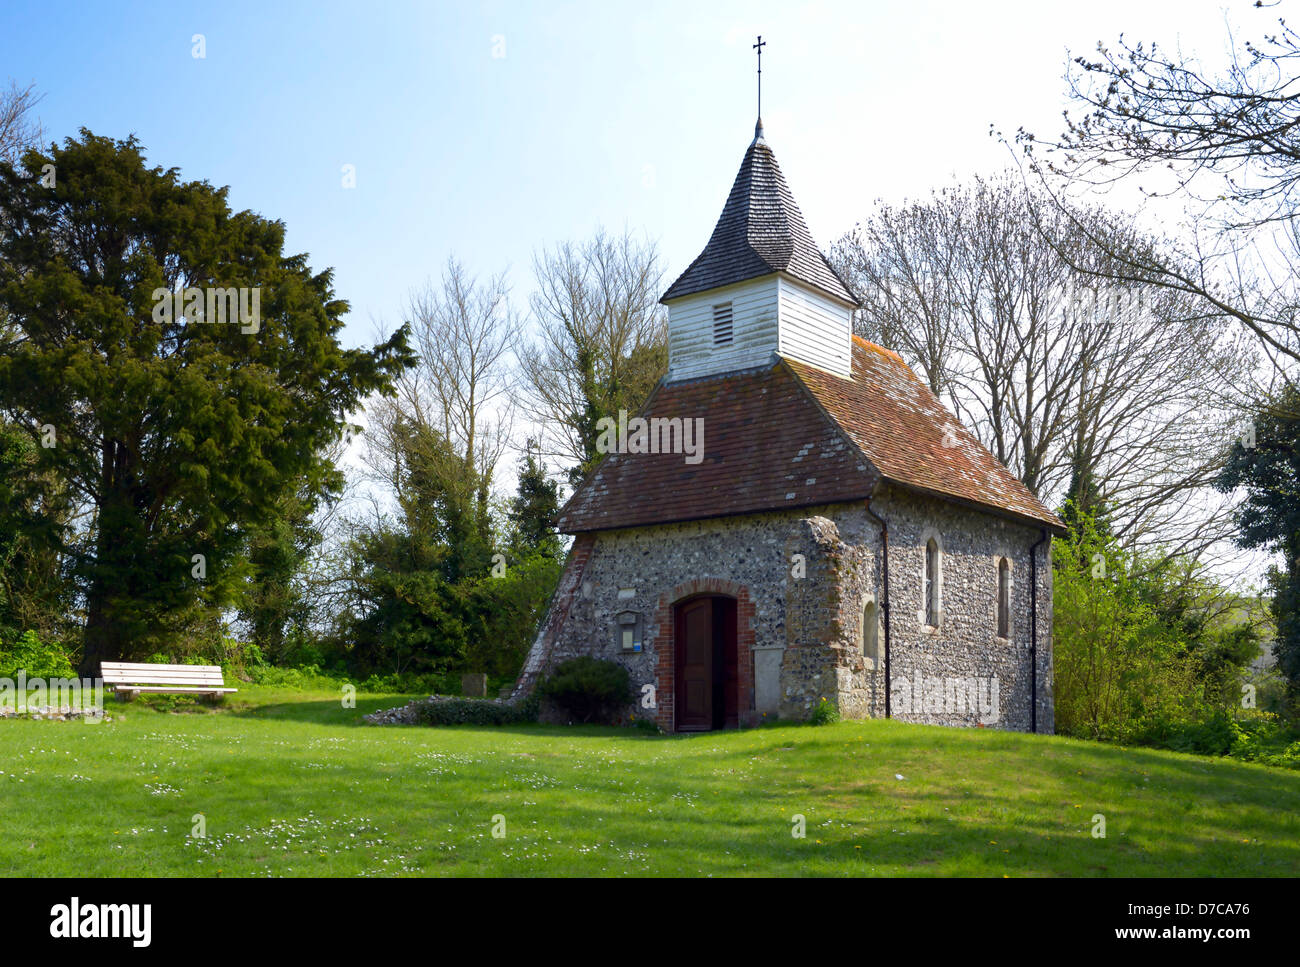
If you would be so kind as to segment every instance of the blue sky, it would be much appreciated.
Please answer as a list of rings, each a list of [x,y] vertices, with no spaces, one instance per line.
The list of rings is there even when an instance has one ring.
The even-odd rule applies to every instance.
[[[533,252],[563,239],[587,237],[598,225],[643,231],[660,244],[670,281],[704,246],[752,132],[755,112],[753,35],[764,34],[764,120],[767,134],[818,241],[825,247],[867,211],[873,199],[921,194],[957,175],[994,170],[1010,158],[988,135],[989,125],[1049,130],[1059,125],[1067,47],[1081,54],[1122,32],[1219,54],[1224,43],[1224,5],[1216,3],[1138,4],[1102,0],[1072,7],[1045,3],[558,3],[326,2],[116,3],[7,0],[0,10],[0,80],[33,81],[46,95],[39,112],[49,136],[63,138],[85,125],[102,136],[138,135],[153,162],[230,189],[231,203],[286,222],[290,250],[309,252],[313,268],[334,267],[338,294],[352,303],[346,342],[369,341],[375,319],[397,324],[407,295],[454,254],[480,275],[508,270],[520,306],[527,298]],[[1226,5],[1235,21],[1256,22],[1247,2]],[[345,164],[355,165],[356,189],[341,187]],[[206,57],[192,57],[193,35],[203,34]]]

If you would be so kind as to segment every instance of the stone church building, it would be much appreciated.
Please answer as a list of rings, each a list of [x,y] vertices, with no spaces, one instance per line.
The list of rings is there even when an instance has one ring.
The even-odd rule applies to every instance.
[[[761,120],[706,248],[661,297],[669,312],[669,369],[641,411],[610,435],[612,449],[560,512],[560,530],[575,537],[563,576],[513,694],[523,697],[556,662],[582,654],[620,662],[630,671],[640,716],[653,716],[664,730],[682,732],[747,726],[775,718],[803,720],[824,700],[846,718],[891,716],[905,721],[1053,731],[1050,540],[1063,523],[985,449],[896,354],[851,334],[851,315],[859,302],[816,246],[763,132]]]

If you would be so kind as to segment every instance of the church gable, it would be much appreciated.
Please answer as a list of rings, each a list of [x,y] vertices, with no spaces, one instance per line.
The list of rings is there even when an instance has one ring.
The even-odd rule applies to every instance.
[[[720,373],[730,373],[770,365],[779,348],[778,314],[781,292],[777,277],[770,276],[750,282],[713,289],[682,298],[672,305],[669,330],[669,368],[666,379],[670,382],[693,379]]]

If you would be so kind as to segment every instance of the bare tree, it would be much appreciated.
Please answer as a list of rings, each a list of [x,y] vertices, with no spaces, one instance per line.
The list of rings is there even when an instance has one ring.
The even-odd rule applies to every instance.
[[[32,83],[22,87],[11,80],[7,91],[0,91],[0,160],[16,166],[24,151],[38,146],[43,136],[43,128],[33,112],[43,98]]]
[[[495,469],[508,444],[513,420],[514,367],[511,350],[519,322],[510,304],[504,274],[482,281],[471,277],[453,257],[447,264],[437,285],[431,282],[410,296],[409,311],[413,342],[420,361],[396,382],[396,393],[392,398],[375,400],[368,410],[366,464],[396,491],[403,477],[402,452],[414,444],[430,450],[422,455],[425,465],[454,489],[469,488],[481,514],[486,514]]]
[[[543,453],[573,465],[572,480],[579,479],[595,460],[596,421],[621,409],[635,411],[667,370],[667,316],[658,302],[663,274],[655,245],[630,235],[612,236],[601,230],[583,244],[565,242],[534,257],[536,288],[531,304],[537,337],[518,351],[531,416],[539,423]]]
[[[947,243],[961,231],[956,221],[962,216],[961,206],[945,204],[946,191],[934,196],[930,203],[914,202],[896,208],[879,202],[876,212],[859,224],[838,245],[840,265],[852,276],[865,306],[859,316],[861,334],[884,346],[905,351],[916,363],[934,394],[944,394],[952,377],[946,366],[951,359],[962,317],[956,250]]]
[[[1293,371],[1300,358],[1300,289],[1294,267],[1300,255],[1300,232],[1295,219],[1300,173],[1300,35],[1284,21],[1276,21],[1258,42],[1229,38],[1226,61],[1218,71],[1203,70],[1197,60],[1152,44],[1098,45],[1096,58],[1075,57],[1069,76],[1069,94],[1078,107],[1059,136],[1043,139],[1023,129],[1015,136],[1035,172],[1060,192],[1132,184],[1148,197],[1171,196],[1183,202],[1188,225],[1185,237],[1160,245],[1116,246],[1100,235],[1092,240],[1109,256],[1104,268],[1112,279],[1169,289],[1196,299],[1206,317],[1250,331],[1277,372]]]
[[[859,333],[905,355],[924,375],[928,383],[978,434],[994,454],[1036,492],[1050,492],[1062,472],[1050,459],[1054,442],[1060,442],[1070,419],[1069,388],[1077,383],[1087,331],[1080,316],[1066,312],[1069,269],[1037,235],[1025,213],[1029,200],[1012,178],[1004,177],[954,186],[902,207],[878,206],[877,211],[835,246],[834,257],[865,303],[855,322]]]
[[[1107,253],[1091,244],[1092,233],[1122,241],[1136,230],[1099,210],[1061,210],[1041,192],[1027,189],[1019,177],[1007,175],[946,189],[926,201],[898,207],[883,206],[836,246],[834,257],[865,301],[856,328],[904,355],[1003,463],[1044,500],[1058,505],[1068,497],[1106,507],[1119,534],[1133,542],[1165,540],[1200,546],[1220,538],[1227,525],[1221,506],[1205,506],[1189,515],[1186,502],[1212,502],[1208,482],[1220,460],[1225,433],[1219,400],[1246,364],[1239,348],[1224,342],[1213,323],[1176,293],[1134,285],[1100,285],[1077,265],[1101,274]]]

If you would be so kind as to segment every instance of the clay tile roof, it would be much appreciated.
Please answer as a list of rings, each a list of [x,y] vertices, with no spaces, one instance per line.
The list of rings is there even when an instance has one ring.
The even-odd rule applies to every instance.
[[[692,466],[682,453],[647,454],[617,453],[608,455],[559,512],[560,531],[568,533],[706,518],[856,499],[870,492],[873,479],[868,462],[817,407],[789,369],[779,363],[765,369],[660,385],[643,410],[641,416],[704,420],[703,461]]]
[[[765,139],[759,135],[749,146],[719,220],[705,249],[666,291],[661,302],[777,272],[788,275],[836,299],[858,306],[858,302],[816,245],[773,154]]]
[[[1065,526],[1057,515],[1045,507],[1023,483],[998,461],[895,353],[855,336],[853,340],[853,379],[835,376],[794,360],[786,361],[828,414],[857,445],[884,479],[908,487],[1035,521],[1059,530]]]
[[[845,379],[788,358],[764,369],[659,385],[640,416],[704,420],[703,461],[690,465],[684,453],[614,453],[605,458],[559,512],[559,530],[571,533],[684,521],[857,500],[868,497],[880,480],[1061,530],[1064,524],[982,446],[896,354],[854,336],[852,379]]]

